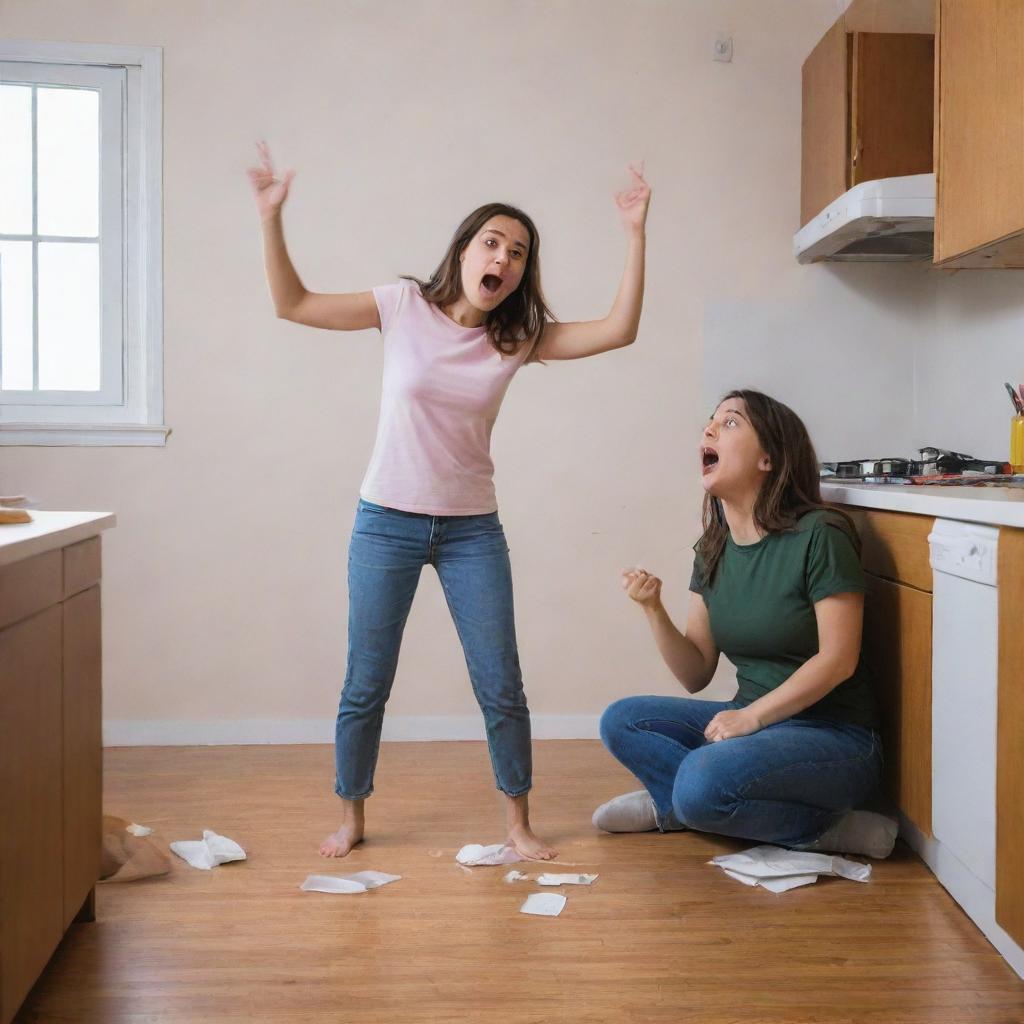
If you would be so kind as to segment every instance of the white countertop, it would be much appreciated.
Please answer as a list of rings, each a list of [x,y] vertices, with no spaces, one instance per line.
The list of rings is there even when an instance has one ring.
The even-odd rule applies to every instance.
[[[116,517],[110,513],[71,511],[66,512],[28,509],[33,522],[20,524],[0,524],[0,566],[5,565],[50,550],[63,547],[99,534],[102,530],[116,526]]]
[[[826,482],[822,481],[822,495],[825,501],[862,507],[919,514],[941,518],[994,525],[1024,528],[1024,488],[971,486],[907,485]]]

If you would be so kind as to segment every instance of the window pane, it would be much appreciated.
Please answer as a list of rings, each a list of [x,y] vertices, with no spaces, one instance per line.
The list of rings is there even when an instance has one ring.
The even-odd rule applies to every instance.
[[[99,263],[99,247],[97,243],[40,243],[38,256],[39,276],[39,390],[64,390],[99,391],[101,379]]]
[[[31,86],[1,84],[0,89],[0,234],[32,234],[32,185]]]
[[[52,87],[39,87],[37,91],[37,128],[38,228],[39,234],[94,237],[98,234],[99,208],[99,93],[95,90]]]
[[[16,390],[33,390],[32,326],[32,244],[27,242],[0,241],[0,370],[0,388]]]

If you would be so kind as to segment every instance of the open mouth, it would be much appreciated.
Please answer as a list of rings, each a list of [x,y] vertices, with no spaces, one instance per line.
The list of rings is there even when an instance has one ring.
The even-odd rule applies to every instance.
[[[485,274],[481,281],[481,288],[488,295],[492,296],[498,293],[502,285],[502,279],[496,275],[490,274]]]
[[[715,450],[709,447],[704,447],[701,449],[702,459],[702,472],[706,474],[713,470],[717,465],[719,461],[719,455]]]

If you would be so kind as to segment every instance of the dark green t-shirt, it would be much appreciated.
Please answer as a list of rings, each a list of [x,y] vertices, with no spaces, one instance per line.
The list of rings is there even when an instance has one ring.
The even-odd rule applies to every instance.
[[[777,688],[819,650],[814,603],[838,593],[865,592],[865,581],[849,526],[843,517],[827,510],[815,510],[801,517],[794,531],[768,534],[755,544],[737,545],[729,535],[710,587],[701,582],[699,554],[689,588],[703,596],[709,615],[712,635],[719,650],[736,666],[739,689],[736,699],[748,703]],[[877,728],[877,716],[872,684],[862,656],[854,674],[797,716],[829,719]]]

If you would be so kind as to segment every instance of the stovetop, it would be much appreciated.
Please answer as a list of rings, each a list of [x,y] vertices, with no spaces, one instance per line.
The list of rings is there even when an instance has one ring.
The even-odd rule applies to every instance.
[[[920,449],[918,459],[901,458],[859,459],[821,464],[821,479],[853,481],[872,483],[930,483],[987,481],[998,482],[1005,478],[1008,483],[1014,480],[1010,465],[1001,460],[988,460],[929,446]]]

